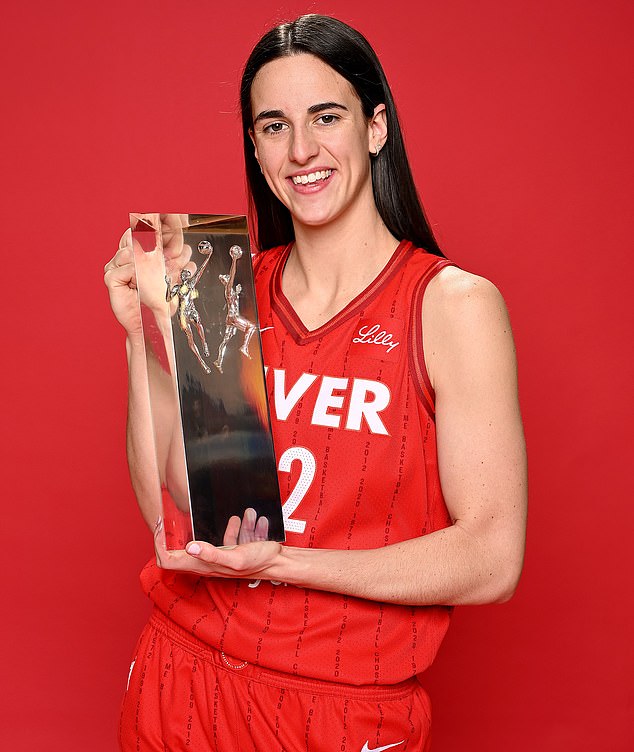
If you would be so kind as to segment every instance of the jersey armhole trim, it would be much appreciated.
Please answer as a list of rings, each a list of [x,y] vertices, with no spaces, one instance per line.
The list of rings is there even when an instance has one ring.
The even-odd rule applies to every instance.
[[[409,365],[417,394],[431,418],[435,421],[435,392],[432,386],[427,369],[424,356],[422,312],[424,294],[429,283],[440,271],[448,266],[457,266],[452,262],[446,259],[441,259],[430,267],[416,284],[414,291],[409,323],[408,350]]]

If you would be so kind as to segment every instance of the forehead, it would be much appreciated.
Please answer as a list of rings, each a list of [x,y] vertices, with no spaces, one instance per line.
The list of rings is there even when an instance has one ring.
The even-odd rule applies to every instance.
[[[360,101],[353,87],[347,80],[319,58],[307,53],[303,53],[278,58],[264,65],[255,76],[251,91],[251,102],[253,113],[271,109],[287,111],[299,110],[304,111],[317,102],[336,101],[350,106],[357,102],[360,108]]]

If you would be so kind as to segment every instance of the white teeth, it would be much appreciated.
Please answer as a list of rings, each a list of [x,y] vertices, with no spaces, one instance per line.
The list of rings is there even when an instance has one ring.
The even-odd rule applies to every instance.
[[[332,170],[324,170],[298,176],[293,176],[292,179],[293,183],[297,185],[302,184],[314,183],[320,180],[324,180],[332,174]]]

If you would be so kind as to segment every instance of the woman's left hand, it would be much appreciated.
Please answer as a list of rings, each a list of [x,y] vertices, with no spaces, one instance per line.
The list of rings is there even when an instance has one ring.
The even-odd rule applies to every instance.
[[[164,569],[187,572],[213,577],[259,579],[268,579],[266,572],[282,553],[282,544],[267,540],[268,532],[268,520],[264,517],[257,518],[256,511],[250,508],[245,511],[242,522],[235,516],[230,519],[224,537],[224,547],[218,547],[202,541],[195,541],[188,543],[185,550],[167,550],[164,531],[161,517],[157,522],[154,535],[154,540],[157,564]]]

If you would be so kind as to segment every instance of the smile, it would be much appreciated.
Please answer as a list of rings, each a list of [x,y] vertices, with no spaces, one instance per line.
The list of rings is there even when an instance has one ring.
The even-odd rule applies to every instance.
[[[328,169],[329,170],[324,170],[296,176],[292,176],[292,180],[295,185],[307,184],[311,183],[315,183],[319,181],[327,179],[332,174],[332,170]]]

